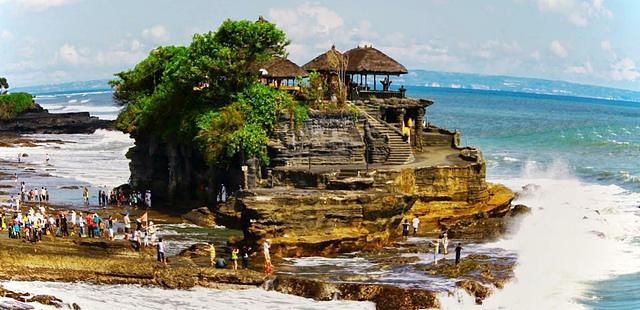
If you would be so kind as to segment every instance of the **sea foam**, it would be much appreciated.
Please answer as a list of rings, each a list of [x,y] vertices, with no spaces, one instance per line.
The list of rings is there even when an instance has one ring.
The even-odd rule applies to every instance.
[[[522,177],[495,181],[505,184],[516,191],[526,184],[535,184],[538,188],[521,196],[513,203],[522,203],[532,208],[532,213],[520,222],[515,234],[490,245],[518,252],[518,263],[515,269],[515,279],[486,300],[480,309],[585,309],[579,300],[598,298],[598,296],[586,296],[590,283],[640,270],[640,255],[638,247],[631,245],[632,237],[638,235],[638,226],[640,219],[636,206],[640,194],[629,192],[616,185],[598,185],[581,182],[567,173],[566,165],[560,162],[544,170],[535,165],[525,165]],[[458,291],[451,295],[442,294],[443,309],[466,309],[475,302],[466,294]]]

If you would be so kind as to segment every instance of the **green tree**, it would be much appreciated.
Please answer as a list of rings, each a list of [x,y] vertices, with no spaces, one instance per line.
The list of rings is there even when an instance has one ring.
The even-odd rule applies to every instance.
[[[255,22],[226,20],[215,32],[196,34],[188,47],[160,47],[151,52],[147,58],[130,70],[116,74],[117,79],[110,83],[115,89],[114,97],[126,106],[116,120],[116,126],[125,132],[134,133],[141,131],[160,135],[166,139],[174,139],[199,148],[208,162],[212,165],[230,160],[241,153],[248,156],[258,156],[266,162],[266,142],[281,109],[295,109],[295,103],[289,95],[274,89],[258,84],[258,69],[275,55],[283,56],[288,42],[284,33],[271,23],[261,20]]]

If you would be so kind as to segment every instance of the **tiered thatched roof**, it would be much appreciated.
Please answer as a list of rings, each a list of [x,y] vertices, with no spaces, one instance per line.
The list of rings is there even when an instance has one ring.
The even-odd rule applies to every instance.
[[[308,72],[303,69],[296,64],[289,60],[285,58],[275,56],[271,61],[264,66],[264,68],[267,72],[266,77],[274,79],[292,79],[298,77],[308,77]]]
[[[382,52],[370,46],[358,47],[347,51],[344,55],[348,58],[347,73],[389,74],[394,75],[404,74],[408,73],[407,69],[401,64]]]
[[[303,66],[302,68],[308,71],[327,72],[337,72],[339,67],[339,62],[344,60],[343,54],[338,51],[333,45],[328,51],[318,56]]]

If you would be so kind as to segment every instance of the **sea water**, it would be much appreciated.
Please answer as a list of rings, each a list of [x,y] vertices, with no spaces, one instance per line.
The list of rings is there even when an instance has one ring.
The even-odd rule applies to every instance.
[[[519,192],[526,184],[535,184],[529,192],[514,202],[531,206],[532,214],[524,219],[513,235],[484,246],[488,249],[500,248],[517,253],[519,262],[515,271],[516,279],[487,299],[482,306],[476,306],[467,293],[441,294],[444,309],[632,309],[640,307],[640,235],[639,229],[640,181],[640,104],[632,102],[500,92],[409,87],[408,96],[433,99],[435,103],[427,109],[427,123],[461,131],[461,144],[481,147],[487,163],[487,174],[490,181],[502,183]],[[38,146],[27,150],[33,155],[26,159],[27,164],[42,168],[45,152],[52,152],[53,175],[96,187],[125,183],[129,176],[125,152],[134,142],[126,135],[115,132],[99,131],[92,135],[46,136],[50,139],[62,138],[79,144]],[[308,304],[308,300],[251,290],[239,293],[209,292],[198,290],[187,292],[170,292],[171,301],[195,307],[200,305],[189,301],[207,294],[225,301],[224,305],[237,308],[274,307],[306,308],[332,306],[360,308],[372,306],[360,304]],[[88,111],[94,116],[114,120],[120,107],[114,104],[108,92],[86,93],[78,92],[71,94],[53,94],[38,97],[36,101],[53,112]],[[75,284],[37,284],[18,282],[16,288],[38,287],[40,293],[65,291],[64,301],[111,302],[106,298],[94,301],[95,296],[84,296],[80,291],[94,288]],[[100,286],[117,294],[129,290],[132,295],[157,294],[165,296],[162,290],[147,293],[148,288],[121,286]],[[15,159],[16,149],[0,147],[0,158]],[[262,304],[250,304],[255,299],[262,300]],[[298,264],[309,263],[312,259],[293,263]],[[401,275],[402,282],[412,275]]]
[[[516,279],[478,306],[465,294],[442,295],[444,309],[464,309],[474,307],[488,309],[637,309],[640,305],[640,181],[640,103],[581,98],[479,91],[409,88],[408,95],[433,99],[435,104],[428,108],[427,119],[430,123],[462,131],[462,144],[481,147],[486,160],[488,179],[508,186],[519,192],[526,184],[535,184],[529,192],[514,201],[532,207],[532,214],[522,221],[514,234],[490,245],[516,251],[519,262],[515,270]]]

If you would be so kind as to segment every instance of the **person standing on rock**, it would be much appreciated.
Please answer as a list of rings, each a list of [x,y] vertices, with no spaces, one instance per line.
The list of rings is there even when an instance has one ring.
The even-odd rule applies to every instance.
[[[50,158],[49,154],[47,153],[46,155],[45,162],[48,166],[50,159]]]
[[[241,253],[242,259],[242,265],[243,269],[245,269],[249,268],[249,254],[251,250],[250,246],[244,245],[243,244]]]
[[[458,265],[460,261],[461,251],[462,250],[461,243],[458,243],[455,249],[456,254],[455,259],[455,264]]]
[[[418,229],[420,222],[420,220],[417,215],[414,215],[414,217],[412,221],[413,229],[413,236],[416,236],[417,234]]]
[[[215,266],[216,260],[215,262],[216,256],[216,251],[215,246],[213,242],[209,242],[209,246],[210,262],[210,266],[213,267]]]
[[[233,269],[236,270],[238,269],[238,265],[239,253],[240,252],[238,248],[234,246],[232,250],[231,257],[231,259],[233,263]]]
[[[438,263],[438,261],[437,256],[439,252],[440,241],[438,238],[436,241],[432,241],[432,245],[434,245],[434,265],[437,265]]]
[[[409,227],[410,225],[408,219],[405,219],[403,223],[402,224],[402,238],[403,240],[407,240],[408,239],[409,231]]]
[[[263,244],[263,253],[265,261],[264,264],[264,269],[266,274],[271,274],[272,270],[272,266],[270,254],[271,240],[267,238]]]
[[[124,216],[123,220],[124,226],[125,236],[125,240],[128,240],[131,228],[131,223],[128,212]]]
[[[449,245],[448,235],[446,231],[445,231],[443,235],[443,252],[445,259],[448,252],[448,243]]]
[[[167,265],[167,263],[165,255],[165,246],[164,242],[162,238],[159,238],[157,245],[157,253],[158,261],[164,264],[165,265]]]

